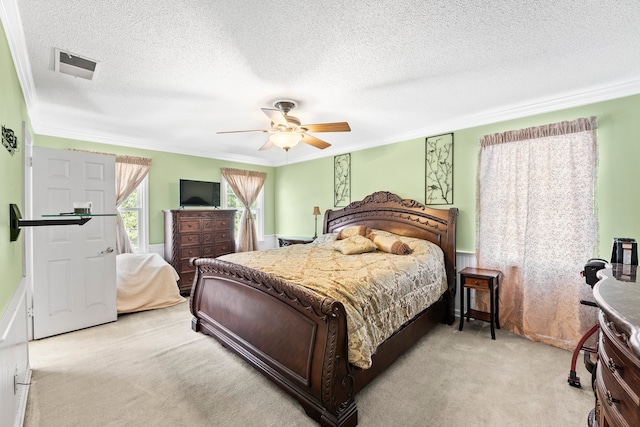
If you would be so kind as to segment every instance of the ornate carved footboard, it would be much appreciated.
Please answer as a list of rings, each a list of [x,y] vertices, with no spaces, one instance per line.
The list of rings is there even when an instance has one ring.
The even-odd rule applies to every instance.
[[[360,390],[439,322],[452,323],[455,298],[455,224],[457,209],[438,210],[428,208],[413,200],[403,200],[389,192],[378,192],[343,209],[325,212],[324,233],[335,232],[346,226],[358,224],[431,241],[443,248],[449,288],[436,304],[425,310],[379,346],[373,358],[373,366],[369,369],[360,369],[348,364],[347,320],[344,307],[339,301],[322,297],[300,286],[246,267],[215,259],[196,259],[192,261],[198,270],[191,294],[192,326],[194,330],[213,336],[298,400],[309,416],[326,426],[356,426],[357,412],[354,396]]]
[[[242,266],[214,259],[196,259],[197,273],[196,283],[191,294],[191,311],[194,316],[192,323],[193,329],[215,337],[224,345],[241,356],[261,372],[300,401],[308,415],[326,425],[354,425],[358,422],[354,400],[354,386],[347,358],[347,339],[346,314],[342,304],[329,298],[322,298],[299,286]]]

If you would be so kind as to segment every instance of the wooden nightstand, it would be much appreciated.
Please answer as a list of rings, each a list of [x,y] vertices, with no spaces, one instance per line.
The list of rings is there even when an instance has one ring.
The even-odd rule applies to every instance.
[[[313,242],[314,239],[310,237],[277,237],[279,244],[280,247],[291,246],[289,245],[300,244],[307,244]]]
[[[459,330],[463,331],[464,317],[469,321],[472,317],[478,320],[489,322],[491,326],[491,336],[495,341],[495,328],[500,329],[499,316],[499,279],[502,272],[495,270],[468,267],[460,271],[460,282],[461,286],[460,299],[460,311],[461,315],[460,319]],[[490,312],[485,312],[469,308],[470,300],[470,295],[472,288],[474,291],[489,292],[490,296]],[[465,288],[466,290],[467,310],[465,314]]]

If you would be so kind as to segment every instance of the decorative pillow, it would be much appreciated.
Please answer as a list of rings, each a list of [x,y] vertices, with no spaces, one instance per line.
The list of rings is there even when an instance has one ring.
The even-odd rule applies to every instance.
[[[333,246],[334,249],[346,255],[358,254],[375,251],[377,248],[376,244],[372,241],[364,236],[359,235],[355,235],[341,240],[336,240]]]
[[[413,251],[409,245],[394,237],[389,235],[381,234],[374,232],[370,232],[367,236],[375,245],[379,250],[389,253],[393,254],[402,255],[407,255],[412,253]]]
[[[358,225],[356,226],[351,226],[343,228],[338,234],[336,239],[339,240],[348,238],[356,235],[365,236],[370,232],[370,228],[366,226],[362,225]]]

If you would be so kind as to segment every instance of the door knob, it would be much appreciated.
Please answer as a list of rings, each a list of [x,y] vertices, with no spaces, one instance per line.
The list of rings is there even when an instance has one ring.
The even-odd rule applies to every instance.
[[[113,252],[114,250],[113,248],[109,247],[106,248],[106,249],[100,252],[100,254],[108,254]]]

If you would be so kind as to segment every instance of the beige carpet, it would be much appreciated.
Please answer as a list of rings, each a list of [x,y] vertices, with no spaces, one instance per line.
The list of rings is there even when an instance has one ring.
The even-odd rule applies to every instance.
[[[188,302],[173,307],[119,316],[116,322],[30,343],[30,359],[33,372],[25,422],[26,427],[97,426],[317,426],[306,415],[299,404],[210,337],[191,331]],[[442,325],[424,338],[385,373],[356,396],[359,413],[359,426],[537,426],[584,426],[594,401],[589,375],[579,358],[578,374],[582,379],[583,389],[572,388],[566,383],[572,353],[525,339],[503,330],[497,331],[497,340],[491,340],[487,323],[471,321],[461,333],[455,326]]]

